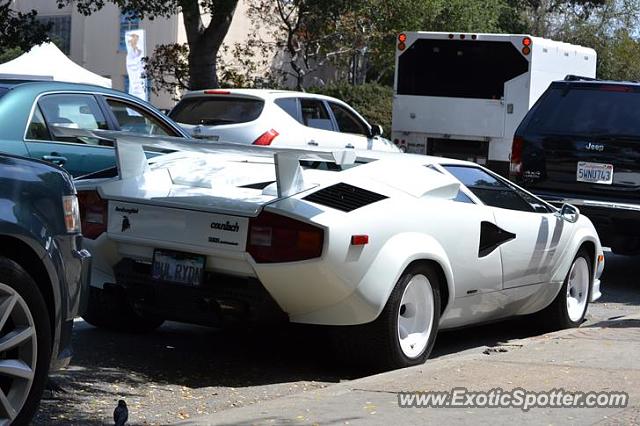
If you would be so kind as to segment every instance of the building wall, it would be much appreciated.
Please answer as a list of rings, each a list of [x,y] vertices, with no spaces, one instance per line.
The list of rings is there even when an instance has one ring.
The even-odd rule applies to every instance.
[[[124,90],[126,70],[125,63],[126,52],[120,48],[120,10],[109,2],[101,11],[86,17],[80,14],[71,5],[58,10],[56,0],[15,0],[13,7],[17,10],[24,11],[37,10],[40,17],[59,16],[70,16],[71,26],[69,57],[75,62],[93,72],[112,79],[114,89]],[[187,43],[181,13],[167,19],[159,18],[152,20],[145,19],[140,22],[140,28],[145,29],[147,55],[151,54],[157,45],[172,43]],[[238,42],[244,41],[250,29],[250,22],[246,16],[246,3],[240,0],[225,42],[231,46]],[[151,94],[150,101],[159,108],[171,108],[175,103],[169,93],[157,95]],[[233,55],[227,54],[225,58],[226,62],[233,62]]]

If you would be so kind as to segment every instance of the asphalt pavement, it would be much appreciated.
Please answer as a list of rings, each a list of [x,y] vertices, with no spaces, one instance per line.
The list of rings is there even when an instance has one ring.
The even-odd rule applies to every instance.
[[[596,383],[607,383],[608,378],[635,377],[637,370],[619,359],[633,359],[636,346],[637,323],[624,322],[628,327],[610,326],[625,316],[640,313],[640,257],[623,257],[607,255],[602,299],[590,307],[587,321],[583,327],[568,332],[593,333],[585,337],[560,337],[542,333],[538,327],[524,318],[440,334],[431,358],[424,366],[368,377],[356,369],[345,366],[334,358],[324,334],[311,327],[287,326],[268,328],[241,328],[218,330],[169,322],[154,333],[142,335],[120,334],[97,329],[78,319],[74,335],[75,355],[69,368],[52,376],[52,389],[46,393],[34,424],[108,424],[118,399],[128,401],[131,424],[164,424],[195,421],[200,423],[247,424],[263,421],[267,424],[304,423],[386,422],[398,415],[396,392],[402,390],[425,390],[433,382],[444,388],[458,384],[483,388],[492,383],[508,387],[519,381],[526,388],[545,389],[571,377],[576,390],[592,382],[579,383],[583,376]],[[589,411],[590,417],[572,417],[581,413],[580,409],[562,409],[565,420],[557,418],[558,409],[539,420],[552,423],[595,422],[616,414]],[[576,368],[576,374],[545,370],[545,362],[536,361],[535,354],[561,368],[565,356],[568,368]],[[473,420],[479,415],[501,419],[509,410],[473,409]],[[617,338],[604,338],[609,333],[617,333],[621,329],[631,334],[628,344]],[[403,408],[407,422],[418,421],[415,413],[426,410]],[[522,372],[512,383],[490,381],[508,374]],[[588,360],[566,355],[576,351],[588,354]],[[432,419],[455,421],[457,409],[448,409],[453,417]],[[307,402],[321,395],[326,405]],[[330,418],[322,414],[325,409],[337,414]],[[575,342],[589,342],[577,350]],[[558,381],[544,381],[545,374]],[[632,410],[625,413],[633,421]],[[577,370],[580,364],[591,365]]]

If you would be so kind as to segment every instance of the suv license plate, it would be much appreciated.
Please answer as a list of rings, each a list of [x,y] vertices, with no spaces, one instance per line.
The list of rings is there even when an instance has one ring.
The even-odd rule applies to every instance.
[[[578,162],[577,168],[576,179],[577,181],[584,182],[611,185],[613,180],[613,165],[602,163]]]
[[[203,280],[205,265],[205,256],[178,252],[161,250],[156,249],[154,252],[152,266],[152,277],[154,280],[197,286],[201,285]]]

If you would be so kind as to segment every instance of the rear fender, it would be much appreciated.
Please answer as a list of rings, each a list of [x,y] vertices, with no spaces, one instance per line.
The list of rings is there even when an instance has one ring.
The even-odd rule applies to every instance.
[[[425,234],[408,232],[396,235],[389,239],[381,249],[364,276],[353,293],[335,305],[305,314],[292,316],[290,320],[294,322],[333,325],[348,325],[368,323],[376,319],[383,310],[392,291],[405,269],[414,261],[427,260],[436,262],[441,268],[447,281],[441,284],[447,286],[449,296],[447,306],[450,306],[455,296],[453,275],[450,263],[442,246],[433,238]]]

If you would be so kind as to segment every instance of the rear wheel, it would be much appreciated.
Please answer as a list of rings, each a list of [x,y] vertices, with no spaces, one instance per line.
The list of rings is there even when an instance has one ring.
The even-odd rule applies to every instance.
[[[144,316],[133,309],[127,300],[123,291],[116,289],[109,291],[90,286],[89,291],[89,300],[87,308],[83,318],[86,322],[96,327],[109,329],[117,331],[128,332],[141,333],[153,331],[159,327],[164,323],[164,319],[155,317]]]
[[[551,329],[560,329],[577,327],[584,321],[589,301],[593,276],[591,259],[586,250],[581,249],[576,256],[566,277],[563,285],[560,291],[552,303],[544,310],[540,314],[544,323]]]
[[[425,263],[411,265],[403,274],[394,287],[382,312],[376,320],[370,323],[351,327],[343,327],[351,332],[343,340],[343,344],[349,345],[351,356],[358,362],[364,362],[366,366],[375,370],[385,370],[401,368],[424,363],[434,346],[440,317],[440,279],[433,266]]]
[[[51,359],[51,326],[48,311],[42,295],[33,279],[18,263],[0,256],[0,424],[28,424],[37,408],[45,385]]]

